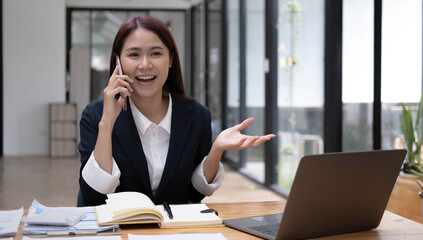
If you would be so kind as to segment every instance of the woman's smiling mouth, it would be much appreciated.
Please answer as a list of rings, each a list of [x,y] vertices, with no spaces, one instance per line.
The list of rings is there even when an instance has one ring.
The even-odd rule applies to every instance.
[[[155,78],[156,80],[156,76],[150,75],[148,76],[138,76],[137,75],[136,80],[143,82],[150,82],[154,80]]]

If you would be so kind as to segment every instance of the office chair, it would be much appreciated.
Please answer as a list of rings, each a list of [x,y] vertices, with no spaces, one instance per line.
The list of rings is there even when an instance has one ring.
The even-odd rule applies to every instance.
[[[80,188],[78,193],[77,200],[77,207],[85,207],[85,203],[83,197],[81,189]]]

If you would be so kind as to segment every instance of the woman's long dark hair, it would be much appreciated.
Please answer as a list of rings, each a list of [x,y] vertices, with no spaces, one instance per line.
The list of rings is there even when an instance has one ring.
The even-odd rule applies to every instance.
[[[138,17],[132,17],[126,20],[120,27],[114,41],[112,49],[110,61],[109,76],[110,77],[117,64],[116,61],[116,56],[120,56],[124,43],[130,34],[139,28],[142,28],[150,31],[156,34],[168,49],[170,56],[172,59],[172,66],[169,70],[168,76],[164,85],[164,90],[172,94],[172,96],[180,100],[187,101],[194,100],[185,94],[185,92],[181,68],[178,51],[172,34],[167,26],[159,20],[150,16],[140,16]]]

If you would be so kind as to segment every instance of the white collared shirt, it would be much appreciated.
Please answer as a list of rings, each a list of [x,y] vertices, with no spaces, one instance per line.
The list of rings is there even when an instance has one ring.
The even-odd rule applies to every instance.
[[[172,100],[169,93],[169,105],[166,115],[158,125],[152,122],[143,115],[135,106],[130,97],[129,100],[132,113],[143,148],[147,163],[152,191],[154,196],[161,179],[166,161],[169,146],[171,127],[172,105]],[[113,193],[120,184],[119,178],[121,173],[114,159],[113,160],[112,174],[109,174],[100,168],[94,157],[94,151],[82,171],[82,176],[85,181],[90,187],[103,194]],[[208,184],[203,171],[203,164],[206,156],[198,167],[193,172],[191,180],[196,190],[206,196],[210,196],[222,183],[224,172],[223,165],[219,163],[218,171],[212,183]]]

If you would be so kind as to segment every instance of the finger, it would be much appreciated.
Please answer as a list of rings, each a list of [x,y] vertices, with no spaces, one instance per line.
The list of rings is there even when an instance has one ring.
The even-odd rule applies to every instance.
[[[264,137],[260,137],[258,140],[253,143],[253,147],[255,147],[259,146],[265,142],[269,140],[270,139],[268,139]]]
[[[119,77],[125,81],[131,83],[133,83],[135,81],[127,75],[120,75]]]
[[[268,140],[272,139],[273,138],[277,136],[274,134],[268,134],[264,136],[261,136],[265,138]]]
[[[249,147],[257,147],[264,143],[265,142],[275,137],[277,135],[272,134],[268,134],[268,135],[257,137],[251,140]]]
[[[116,100],[121,108],[123,108],[126,103],[125,101],[126,101],[123,97],[122,99],[122,94],[121,97]]]
[[[249,118],[245,120],[239,124],[235,126],[236,128],[236,130],[241,131],[250,125],[254,122],[254,118]]]
[[[129,83],[133,83],[135,81],[128,76],[126,75],[118,75],[114,78],[116,79],[115,81],[121,82],[121,81]]]
[[[126,76],[126,78],[121,78],[124,76],[120,76],[118,77],[119,81],[118,82],[120,85],[121,88],[122,86],[128,89],[130,91],[128,92],[133,92],[133,90],[129,82],[129,81],[133,82],[133,80]]]
[[[123,94],[127,92],[128,93],[130,94],[127,95],[132,95],[129,92],[127,88],[118,86],[118,87],[115,88],[111,90],[104,91],[104,98],[112,98],[116,100],[115,97],[118,94],[123,93]]]
[[[258,136],[249,136],[245,142],[244,143],[242,147],[243,148],[247,148],[253,146],[255,145],[253,144],[261,138]]]
[[[236,145],[235,143],[235,148],[238,149],[243,149],[243,147],[246,143],[247,140],[248,142],[248,137],[244,137],[240,139]]]
[[[112,73],[111,77],[110,75],[109,83],[111,81],[114,76],[118,75],[119,70],[118,66],[116,66]]]
[[[259,137],[261,138],[257,141],[255,142],[259,144],[257,145],[260,145],[265,142],[277,136],[274,134],[269,134],[267,135]]]
[[[119,93],[121,94],[121,98],[122,98],[122,94],[126,96],[131,96],[131,94],[127,88],[123,86],[120,86],[115,89],[118,90],[117,94]]]
[[[126,90],[118,93],[122,93],[127,95],[129,96],[132,94],[126,94],[133,92],[133,89],[128,81],[133,81],[132,79],[125,75],[119,75],[114,77],[115,79],[114,81],[109,83],[110,90],[111,89],[115,89],[119,87],[123,87],[128,90]],[[113,79],[113,77],[110,78]]]

